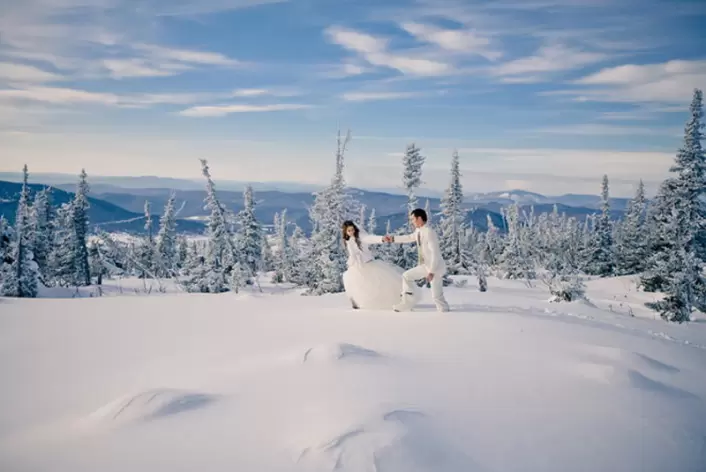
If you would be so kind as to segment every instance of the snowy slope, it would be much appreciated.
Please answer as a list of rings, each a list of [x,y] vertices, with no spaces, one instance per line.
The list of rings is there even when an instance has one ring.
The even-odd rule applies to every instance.
[[[654,320],[638,309],[635,317],[608,308],[614,299],[640,306],[626,279],[590,281],[588,294],[594,303],[548,304],[544,290],[527,288],[521,282],[491,281],[490,292],[481,294],[472,286],[447,290],[453,313],[433,313],[428,292],[419,312],[407,313],[351,311],[342,296],[303,297],[293,292],[268,286],[265,294],[190,295],[173,293],[145,296],[72,299],[0,300],[0,471],[359,471],[363,472],[468,471],[704,471],[706,456],[706,322],[677,326]]]

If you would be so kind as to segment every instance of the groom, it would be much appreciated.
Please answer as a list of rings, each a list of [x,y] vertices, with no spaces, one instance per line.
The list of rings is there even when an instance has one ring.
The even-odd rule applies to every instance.
[[[439,247],[438,236],[427,224],[428,217],[424,209],[414,209],[410,215],[410,220],[416,229],[412,234],[399,236],[387,235],[383,238],[383,242],[398,243],[417,243],[418,255],[418,265],[403,274],[403,288],[401,302],[392,308],[396,311],[410,311],[415,305],[413,285],[415,281],[424,278],[431,284],[432,296],[438,311],[443,312],[449,312],[449,306],[443,294],[443,276],[447,270]]]

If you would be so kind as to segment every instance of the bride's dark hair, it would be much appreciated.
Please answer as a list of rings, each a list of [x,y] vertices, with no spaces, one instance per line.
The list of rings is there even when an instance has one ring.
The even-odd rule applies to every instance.
[[[359,248],[361,248],[360,233],[359,229],[353,221],[348,220],[343,223],[342,228],[343,240],[348,241],[350,236],[346,233],[349,227],[354,227],[354,235],[355,241]]]

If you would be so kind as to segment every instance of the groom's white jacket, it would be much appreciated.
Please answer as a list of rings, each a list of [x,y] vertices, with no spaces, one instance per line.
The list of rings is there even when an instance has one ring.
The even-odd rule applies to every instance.
[[[421,252],[423,259],[423,265],[429,273],[440,275],[446,273],[446,265],[440,250],[438,237],[435,231],[427,225],[416,229],[414,233],[406,235],[394,235],[394,243],[417,243]]]

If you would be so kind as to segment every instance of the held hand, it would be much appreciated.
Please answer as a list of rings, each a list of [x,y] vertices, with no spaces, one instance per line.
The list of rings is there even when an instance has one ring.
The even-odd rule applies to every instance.
[[[433,273],[429,273],[426,278],[427,282],[431,282],[433,280],[434,276],[434,274]]]

